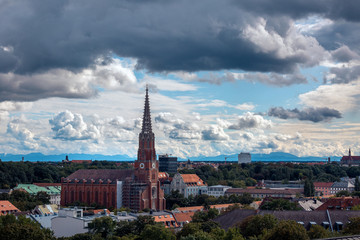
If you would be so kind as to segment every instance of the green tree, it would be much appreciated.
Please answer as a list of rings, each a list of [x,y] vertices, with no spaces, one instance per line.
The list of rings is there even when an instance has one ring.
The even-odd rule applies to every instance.
[[[350,192],[346,191],[347,190],[343,190],[341,191],[340,191],[336,193],[336,197],[349,196],[351,195]]]
[[[177,234],[177,239],[181,239],[190,235],[194,235],[197,232],[202,231],[201,229],[201,225],[202,224],[198,223],[191,222],[183,226],[183,228]]]
[[[234,227],[235,228],[229,228],[225,235],[224,240],[244,240],[244,238],[241,234],[238,228]]]
[[[311,239],[315,239],[326,238],[330,237],[331,233],[323,227],[319,225],[314,225],[309,229],[308,234],[309,238]]]
[[[2,240],[47,240],[55,239],[51,230],[47,229],[42,229],[39,224],[29,219],[24,216],[20,216],[17,218],[13,215],[6,215],[4,216],[0,216],[0,235]]]
[[[356,191],[360,191],[360,183],[359,178],[357,175],[355,179],[355,185],[354,183],[355,187],[354,190]]]
[[[140,239],[145,240],[175,240],[176,238],[175,234],[170,231],[170,230],[165,228],[163,225],[159,224],[154,224],[156,225],[146,225],[146,226],[140,235]]]
[[[263,203],[260,208],[263,210],[300,210],[296,202],[292,202],[289,200],[281,198],[277,199],[272,199]]]
[[[273,215],[267,214],[263,215],[257,215],[248,217],[241,222],[239,226],[240,231],[243,236],[248,238],[249,237],[262,235],[265,230],[269,230],[273,228],[277,223],[278,221]]]
[[[315,190],[314,185],[312,181],[308,179],[306,179],[304,185],[304,195],[307,197],[311,197],[315,195]]]
[[[210,220],[213,219],[219,215],[219,211],[218,210],[214,208],[211,208],[207,211],[199,211],[194,214],[192,218],[192,221],[195,222],[205,222]]]
[[[110,217],[106,216],[104,217],[96,218],[90,223],[89,224],[89,228],[92,233],[99,234],[104,238],[113,234],[116,226],[116,222]]]
[[[350,222],[346,225],[343,231],[343,232],[346,236],[347,234],[350,235],[360,234],[360,217],[354,217],[349,219]]]
[[[289,221],[281,221],[271,230],[267,233],[265,235],[263,239],[264,240],[276,240],[280,239],[303,240],[308,240],[309,238],[305,229],[302,225],[299,224],[292,220],[287,220]]]

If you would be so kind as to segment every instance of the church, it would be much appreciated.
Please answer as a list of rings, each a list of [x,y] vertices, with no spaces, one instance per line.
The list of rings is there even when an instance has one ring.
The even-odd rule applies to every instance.
[[[152,130],[148,89],[146,87],[145,104],[142,125],[142,129],[139,135],[139,145],[137,157],[133,170],[107,169],[81,169],[61,180],[61,206],[70,205],[77,202],[89,204],[95,203],[108,208],[116,208],[127,207],[133,210],[138,211],[145,209],[164,210],[165,206],[164,191],[160,188],[159,173],[159,163],[156,159],[155,142],[155,136]]]

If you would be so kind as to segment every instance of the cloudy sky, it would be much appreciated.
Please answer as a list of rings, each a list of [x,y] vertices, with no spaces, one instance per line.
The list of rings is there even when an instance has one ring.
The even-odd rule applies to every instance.
[[[317,156],[344,155],[350,146],[355,154],[360,154],[360,44],[360,2],[356,0],[272,0],[216,0],[180,0],[176,1],[154,0],[141,1],[135,0],[82,0],[76,1],[0,0],[0,153],[21,153],[40,152],[46,154],[81,153],[122,154],[136,156],[138,134],[140,130],[144,100],[145,84],[149,85],[152,116],[158,154],[168,153],[184,158],[189,156],[230,154],[242,152],[263,153],[282,151],[301,156]]]

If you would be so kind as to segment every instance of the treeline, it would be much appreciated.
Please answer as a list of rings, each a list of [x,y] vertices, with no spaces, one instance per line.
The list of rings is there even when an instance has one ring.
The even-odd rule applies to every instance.
[[[255,199],[248,193],[246,193],[240,196],[234,195],[226,196],[222,196],[216,197],[203,194],[195,196],[191,195],[186,199],[178,190],[170,192],[172,193],[165,196],[166,200],[166,208],[172,210],[178,207],[201,206],[206,206],[218,204],[222,204],[239,203],[243,205],[248,205],[252,203]]]
[[[0,161],[0,188],[12,188],[21,183],[25,184],[28,183],[30,184],[35,182],[58,183],[60,182],[62,177],[66,177],[74,172],[79,169],[115,169],[130,168],[131,166],[125,162],[118,167],[115,162],[107,161],[94,161],[90,164],[80,164],[56,162],[52,163],[46,162],[6,162]]]
[[[211,166],[205,165],[195,169],[185,169],[180,171],[180,173],[195,173],[209,185],[215,185],[219,184],[224,185],[228,185],[234,187],[254,186],[258,180],[278,180],[284,182],[309,179],[313,181],[330,182],[339,181],[341,177],[348,177],[353,178],[360,175],[360,167],[347,167],[341,166],[335,162],[330,164],[322,165],[312,165],[287,163],[283,164],[275,163],[264,164],[266,163],[256,162],[258,163],[244,164],[239,164],[235,163],[227,165],[222,165],[215,169]]]

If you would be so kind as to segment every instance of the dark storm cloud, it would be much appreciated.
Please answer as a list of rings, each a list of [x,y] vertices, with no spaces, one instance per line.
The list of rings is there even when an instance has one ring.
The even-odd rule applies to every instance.
[[[289,16],[293,18],[302,18],[307,16],[311,14],[318,14],[331,19],[343,19],[349,21],[360,21],[360,15],[358,14],[360,9],[360,2],[357,0],[350,0],[345,2],[342,0],[319,0],[315,1],[311,0],[294,0],[290,1],[284,0],[275,0],[271,1],[263,0],[244,0],[242,1],[236,1],[237,5],[242,8],[257,14],[260,13],[265,14],[270,16],[275,15],[280,15]]]
[[[5,58],[9,60],[5,63],[0,52],[0,71],[4,72],[13,71],[21,74],[47,70],[54,68],[65,68],[75,71],[93,64],[95,59],[109,55],[114,53],[123,57],[133,57],[138,59],[138,68],[145,68],[151,71],[166,71],[181,70],[190,71],[205,70],[238,69],[253,71],[274,72],[292,72],[300,64],[307,65],[310,60],[304,55],[299,53],[291,55],[279,56],[275,50],[264,50],[255,43],[243,35],[247,26],[257,27],[261,11],[273,11],[273,7],[268,9],[259,9],[254,5],[247,2],[236,8],[233,1],[190,1],[186,0],[173,2],[161,1],[65,1],[47,2],[35,1],[2,1],[0,11],[0,46],[11,46],[14,50]],[[265,28],[285,38],[291,24],[291,20],[288,16],[268,17]],[[288,9],[282,9],[291,15],[303,4],[298,1],[293,4],[287,3]],[[312,1],[310,5],[314,6],[303,10],[304,14],[317,11],[322,5]],[[304,50],[304,44],[291,43],[295,49]],[[273,5],[282,6],[283,2],[279,1]],[[296,36],[287,36],[291,38]]]
[[[291,110],[292,109],[285,109],[281,107],[276,107],[269,109],[268,114],[270,116],[277,117],[283,119],[297,119],[303,121],[310,121],[315,122],[328,121],[332,119],[333,118],[340,118],[342,117],[341,113],[337,110],[328,108],[327,107],[321,108],[309,108],[301,110],[300,110],[296,108]]]

